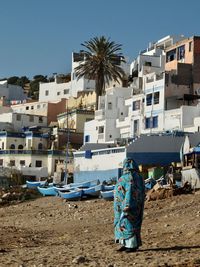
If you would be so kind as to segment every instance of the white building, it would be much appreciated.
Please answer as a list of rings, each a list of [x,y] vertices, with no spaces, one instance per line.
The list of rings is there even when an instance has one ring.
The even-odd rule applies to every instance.
[[[54,175],[58,163],[66,161],[66,152],[62,151],[48,149],[48,135],[46,134],[30,132],[20,133],[2,131],[4,132],[0,132],[0,167],[12,167],[22,171],[25,176],[34,176],[36,178],[36,173],[38,173],[38,170],[41,170],[40,177],[44,176],[45,170],[48,176]]]
[[[128,115],[128,107],[124,105],[125,100],[131,97],[132,89],[124,87],[114,87],[106,89],[106,95],[100,96],[99,101],[99,109],[95,113],[95,120],[91,121],[85,123],[84,136],[84,143],[88,142],[93,143],[114,143],[115,139],[120,137],[119,134],[119,129],[116,128],[116,120],[124,120]]]
[[[53,82],[41,83],[40,82],[39,89],[39,102],[55,102],[59,101],[63,98],[69,98],[70,94],[71,86],[71,82],[63,82],[63,78],[58,75],[55,75],[55,78]]]
[[[20,103],[23,103],[21,102],[26,101],[27,97],[25,93],[24,95],[24,91],[22,87],[20,86],[8,84],[7,80],[3,81],[0,81],[0,97],[4,97],[6,102],[9,104],[13,101]]]
[[[53,103],[47,102],[40,102],[34,101],[36,102],[23,103],[25,104],[12,105],[11,107],[14,113],[27,114],[38,116],[42,116],[47,117],[47,125],[48,125],[52,122],[56,122],[57,120],[57,115],[66,111],[66,99],[60,99],[62,100]]]
[[[22,131],[22,129],[27,128],[33,126],[41,126],[46,127],[47,125],[47,117],[45,116],[41,116],[28,114],[24,114],[9,112],[11,113],[6,113],[0,114],[0,120],[1,124],[2,122],[11,124],[12,126],[13,131]]]

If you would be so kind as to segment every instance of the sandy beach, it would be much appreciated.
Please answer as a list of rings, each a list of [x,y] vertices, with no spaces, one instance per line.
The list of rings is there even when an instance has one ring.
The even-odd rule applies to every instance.
[[[35,200],[0,208],[0,267],[30,267],[41,267],[46,266],[50,267],[71,266],[104,266],[108,267],[145,266],[151,267],[155,266],[177,266],[181,267],[190,266],[200,266],[200,190],[194,194],[175,196],[171,198],[167,199],[148,202],[145,205],[144,219],[142,231],[143,246],[135,253],[117,252],[118,244],[114,244],[113,227],[113,202],[108,202],[102,199],[96,199],[73,202],[66,202],[57,197],[42,197]]]

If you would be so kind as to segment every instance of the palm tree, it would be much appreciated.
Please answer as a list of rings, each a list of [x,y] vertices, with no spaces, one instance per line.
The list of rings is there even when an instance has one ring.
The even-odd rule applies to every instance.
[[[118,44],[103,36],[100,37],[96,37],[84,42],[82,46],[87,49],[80,52],[84,57],[79,66],[75,68],[75,72],[78,79],[85,76],[86,78],[91,80],[95,80],[96,104],[96,111],[98,108],[98,98],[105,93],[105,85],[109,83],[109,81],[113,80],[117,82],[122,81],[124,76],[124,72],[120,66],[120,62],[126,62],[121,52],[122,45]]]

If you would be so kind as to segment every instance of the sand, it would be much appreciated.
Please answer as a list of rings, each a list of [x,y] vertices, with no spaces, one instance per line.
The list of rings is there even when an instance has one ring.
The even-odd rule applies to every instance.
[[[200,190],[194,194],[177,196],[168,199],[149,202],[145,204],[144,218],[142,232],[143,246],[135,253],[116,252],[118,245],[114,244],[113,227],[113,202],[108,202],[102,199],[96,199],[73,202],[66,202],[58,197],[42,197],[35,200],[0,208],[0,266],[19,267],[33,266],[36,267],[50,266],[54,267],[65,266],[105,266],[109,267],[146,266],[150,267],[157,266],[177,266],[181,267],[190,266],[200,266]]]

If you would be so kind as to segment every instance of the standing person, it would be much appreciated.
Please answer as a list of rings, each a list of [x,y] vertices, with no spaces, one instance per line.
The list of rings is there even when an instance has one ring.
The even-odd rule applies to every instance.
[[[116,243],[119,243],[123,246],[117,251],[133,252],[137,250],[142,244],[140,235],[143,216],[145,193],[144,180],[140,175],[138,166],[134,160],[128,158],[124,160],[123,167],[123,174],[119,179],[115,187],[114,204],[114,215],[115,239]]]

